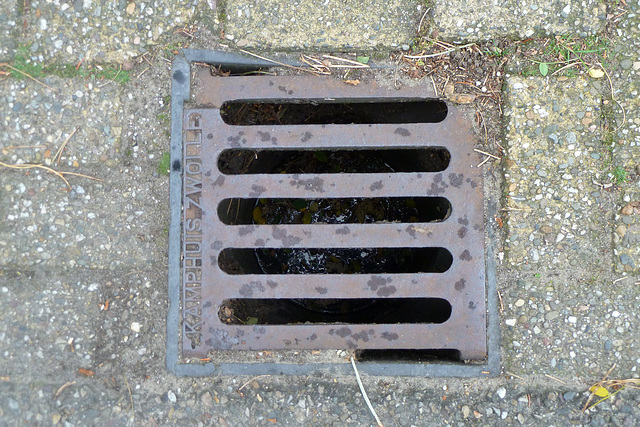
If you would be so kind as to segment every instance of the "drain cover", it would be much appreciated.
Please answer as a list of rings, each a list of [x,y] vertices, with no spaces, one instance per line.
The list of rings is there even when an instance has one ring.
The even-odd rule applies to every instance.
[[[456,108],[437,100],[421,98],[415,89],[390,90],[366,84],[349,85],[337,80],[314,77],[213,77],[201,72],[194,104],[208,107],[183,110],[181,305],[183,356],[205,358],[211,350],[330,349],[389,350],[441,350],[458,352],[460,359],[486,358],[485,275],[482,178],[468,127]]]

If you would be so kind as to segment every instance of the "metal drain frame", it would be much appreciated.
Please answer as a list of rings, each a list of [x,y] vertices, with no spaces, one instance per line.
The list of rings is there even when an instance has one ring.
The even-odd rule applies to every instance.
[[[252,59],[221,52],[183,49],[184,57],[178,55],[174,60],[172,70],[170,198],[171,202],[171,221],[169,231],[169,300],[170,304],[167,317],[167,351],[166,360],[167,368],[175,375],[184,376],[280,374],[291,375],[305,375],[314,373],[351,374],[351,366],[347,363],[341,364],[321,363],[299,364],[265,363],[195,363],[191,364],[179,363],[179,357],[181,353],[180,336],[181,258],[182,179],[183,151],[183,125],[184,103],[190,99],[190,62],[202,62],[233,68],[265,66],[265,64],[253,64]],[[359,367],[360,371],[371,375],[451,377],[485,377],[499,375],[500,371],[499,338],[499,320],[497,310],[497,302],[494,247],[495,231],[487,221],[488,240],[486,244],[487,340],[487,356],[486,363],[464,364],[460,362],[421,363],[417,362],[360,362]],[[495,200],[488,200],[488,217],[494,217],[497,204]]]

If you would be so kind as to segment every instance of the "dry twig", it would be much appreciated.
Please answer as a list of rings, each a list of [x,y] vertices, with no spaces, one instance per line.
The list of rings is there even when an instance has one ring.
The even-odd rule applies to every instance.
[[[42,169],[52,173],[58,176],[64,181],[68,188],[72,188],[71,187],[68,181],[63,175],[69,175],[78,176],[98,181],[104,181],[104,180],[86,175],[72,172],[64,171],[57,171],[49,167],[45,166],[41,164],[7,164],[0,161],[0,166],[5,167],[12,169],[34,169],[32,168]]]
[[[252,378],[246,382],[237,390],[238,392],[254,381],[260,378],[267,377],[271,376],[269,375],[259,375]]]
[[[617,365],[614,363],[601,380],[592,387],[595,391],[598,387],[601,387],[603,383],[615,368]],[[593,399],[594,395],[596,394],[592,391],[581,412],[585,412],[589,407],[590,409],[589,404]],[[602,400],[598,401],[594,406],[601,402]]]
[[[346,67],[349,68],[370,68],[369,65],[355,61],[344,58],[328,55],[323,55],[323,58],[331,59],[345,62],[354,65],[354,67]],[[343,68],[346,66],[333,65],[329,65],[329,67],[338,68]]]
[[[78,129],[76,126],[72,132],[65,140],[60,147],[54,156],[53,161],[57,164],[59,164],[62,153],[65,147],[70,140],[77,131]]]
[[[54,397],[58,397],[65,389],[71,386],[76,384],[76,381],[71,381],[73,382],[68,382],[63,385],[58,389],[54,395]]]
[[[125,383],[126,383],[129,395],[131,404],[131,408],[132,420],[135,418],[134,407],[134,405],[131,391],[126,375],[123,374],[124,380],[125,378]]]
[[[566,385],[567,384],[563,381],[559,379],[548,374],[545,374],[545,376],[560,383],[564,385]]]
[[[271,62],[275,64],[289,68],[294,69],[301,71],[306,71],[308,72],[310,70],[304,69],[306,68],[294,66],[277,61],[264,57],[248,51],[241,49],[239,49],[241,52],[269,62]]]
[[[460,50],[465,48],[470,47],[475,45],[475,43],[471,43],[460,46],[455,46],[448,49],[442,52],[437,53],[433,54],[421,55],[406,55],[402,56],[405,58],[412,59],[423,59],[436,57],[448,54],[457,50]]]
[[[529,211],[533,211],[533,209],[531,208],[519,208],[508,207],[500,209],[500,211],[511,211],[516,212],[523,211],[527,212]]]
[[[379,427],[384,427],[371,404],[371,403],[365,390],[358,372],[353,354],[350,359],[353,367],[358,385],[365,401],[370,411],[374,417],[378,426]]]

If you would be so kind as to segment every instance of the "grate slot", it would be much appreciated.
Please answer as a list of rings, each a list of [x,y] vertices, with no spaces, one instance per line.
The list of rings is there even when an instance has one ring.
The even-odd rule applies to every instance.
[[[238,198],[230,199],[223,199],[218,206],[218,216],[225,225],[270,224],[344,224],[393,222],[403,224],[421,222],[425,223],[445,221],[451,213],[451,204],[446,198],[438,197],[417,197],[415,198],[341,198],[319,199],[293,199],[289,198],[273,199]]]
[[[279,174],[284,172],[302,174],[349,173],[411,172],[441,172],[448,168],[451,155],[445,147],[431,147],[422,149],[399,149],[373,150],[369,149],[335,150],[266,150],[232,149],[223,151],[218,158],[218,169],[226,175],[265,174]]]
[[[454,258],[448,250],[440,247],[426,248],[392,248],[386,247],[330,248],[265,248],[256,249],[223,249],[218,257],[218,264],[221,270],[228,274],[264,274],[268,275],[279,274],[329,274],[333,275],[352,274],[422,273],[443,273],[451,267]],[[238,260],[230,265],[229,260]],[[257,263],[252,259],[255,253]]]
[[[407,349],[379,350],[364,350],[357,352],[357,359],[361,362],[390,362],[394,363],[409,362],[415,363],[420,362],[451,361],[460,361],[462,360],[460,351],[451,349],[405,350]]]
[[[226,124],[239,126],[258,125],[297,125],[328,124],[392,124],[415,123],[438,123],[445,119],[447,114],[447,106],[443,101],[435,99],[412,101],[390,101],[382,99],[373,99],[366,102],[351,101],[339,99],[329,101],[325,99],[314,100],[304,99],[290,99],[285,101],[274,102],[254,101],[230,101],[223,104],[220,110],[220,115]]]
[[[272,299],[249,299],[227,300],[223,302],[218,314],[221,321],[227,324],[244,324],[248,323],[260,325],[294,325],[302,323],[309,324],[329,324],[348,323],[353,325],[406,323],[417,324],[440,324],[445,322],[450,318],[452,310],[451,304],[447,300],[439,298],[388,298],[375,300],[357,299],[300,299],[294,300]]]

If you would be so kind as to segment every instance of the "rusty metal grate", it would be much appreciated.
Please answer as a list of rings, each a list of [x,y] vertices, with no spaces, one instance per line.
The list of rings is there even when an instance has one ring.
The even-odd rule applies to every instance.
[[[182,354],[186,357],[206,358],[211,350],[306,349],[355,349],[367,351],[412,350],[439,350],[456,352],[462,360],[486,358],[485,266],[482,175],[477,163],[469,127],[457,109],[449,104],[444,112],[411,88],[389,90],[370,84],[350,86],[336,80],[304,77],[212,77],[201,74],[194,104],[208,107],[183,110],[183,165],[173,163],[174,170],[182,168],[182,249],[181,266]],[[290,200],[403,199],[417,200],[425,206],[447,209],[446,215],[437,218],[416,216],[410,221],[400,220],[340,223],[269,224],[250,218],[259,200],[285,199]],[[263,123],[232,124],[224,108],[237,103],[266,106],[343,104],[357,111],[358,105],[414,103],[424,109],[435,108],[426,119],[421,116],[384,114],[353,124],[335,124],[314,120],[312,125],[298,119],[283,124]],[[286,271],[272,272],[257,261],[256,252],[267,249],[273,254],[312,253],[303,251],[372,251],[376,254],[395,251],[409,254],[408,268],[390,268],[372,273],[353,271],[346,273],[309,270],[307,274]],[[402,165],[392,171],[293,173],[272,170],[283,154],[306,151],[357,155],[370,151],[382,156],[394,154]],[[444,165],[435,171],[420,166],[403,168],[423,150],[436,150],[448,153]],[[231,172],[220,161],[224,153],[244,151],[252,154],[251,167]],[[232,322],[220,312],[232,301],[246,308],[246,322]],[[313,310],[318,307],[340,306],[348,303],[348,310]],[[221,260],[245,266],[231,271]]]

